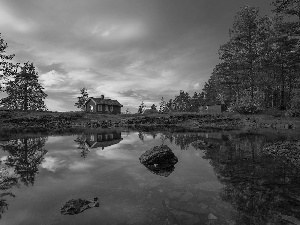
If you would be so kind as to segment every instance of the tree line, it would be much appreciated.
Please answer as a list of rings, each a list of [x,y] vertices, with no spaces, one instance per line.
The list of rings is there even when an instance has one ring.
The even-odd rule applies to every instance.
[[[182,91],[173,99],[166,101],[162,98],[160,105],[159,112],[165,112],[170,110],[177,111],[199,111],[199,107],[203,106],[208,103],[217,101],[227,105],[230,110],[242,113],[256,113],[268,108],[287,110],[293,114],[300,115],[300,78],[299,74],[300,60],[300,4],[299,0],[274,0],[272,3],[273,8],[272,15],[266,16],[260,16],[258,7],[243,6],[235,15],[232,27],[229,31],[229,40],[220,47],[218,53],[221,62],[215,66],[211,75],[207,82],[206,82],[202,91],[191,96],[186,92]]]
[[[10,55],[6,54],[6,50],[8,46],[3,39],[0,32],[0,91],[7,92],[7,97],[0,99],[0,105],[2,105],[9,109],[15,109],[27,111],[28,110],[47,110],[44,100],[48,95],[42,90],[44,89],[38,80],[38,74],[35,67],[33,63],[27,62],[22,65],[19,63],[13,64],[12,60],[15,55],[14,54]]]

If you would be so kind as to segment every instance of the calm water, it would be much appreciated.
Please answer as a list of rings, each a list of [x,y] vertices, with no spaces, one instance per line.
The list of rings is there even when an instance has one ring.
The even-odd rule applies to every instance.
[[[300,167],[285,157],[275,157],[262,151],[263,146],[271,142],[290,138],[282,136],[278,137],[274,136],[269,137],[257,134],[186,133],[182,134],[142,133],[115,133],[27,138],[0,142],[1,173],[0,178],[0,224],[9,225],[22,224],[110,224],[114,225],[137,224],[238,224],[300,224]],[[140,163],[139,158],[146,150],[161,144],[167,144],[179,160],[174,169],[163,176],[155,174]],[[99,197],[100,207],[88,209],[76,215],[62,215],[60,209],[68,200],[80,198],[89,200]]]

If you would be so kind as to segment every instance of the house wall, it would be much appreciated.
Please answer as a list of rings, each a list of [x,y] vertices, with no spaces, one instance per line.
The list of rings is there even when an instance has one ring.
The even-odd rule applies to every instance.
[[[105,110],[105,105],[102,105],[102,111],[98,111],[98,104],[97,107],[97,112],[101,113],[105,113],[120,114],[121,112],[121,107],[119,106],[113,106],[113,111],[108,111],[110,110],[106,111]],[[108,106],[108,110],[109,108],[111,106]]]
[[[96,107],[95,103],[91,100],[89,100],[86,104],[86,112],[92,112],[96,112]],[[93,106],[93,110],[92,111],[90,110],[90,106]]]
[[[222,111],[222,106],[220,105],[211,105],[206,107],[208,108],[205,110],[205,112],[213,114],[216,113],[221,113]]]
[[[119,106],[113,106],[113,110],[112,112],[108,110],[109,111],[105,111],[105,105],[102,105],[102,109],[100,112],[98,109],[98,105],[97,105],[91,100],[89,100],[86,104],[86,112],[91,112],[106,113],[119,114],[121,113],[121,107]],[[91,111],[90,108],[92,106],[93,106],[93,110]]]

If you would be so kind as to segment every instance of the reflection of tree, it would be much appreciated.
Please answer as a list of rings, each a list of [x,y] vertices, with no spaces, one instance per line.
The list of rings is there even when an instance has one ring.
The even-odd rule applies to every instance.
[[[299,214],[300,202],[300,169],[291,164],[287,164],[281,157],[274,157],[263,153],[262,149],[266,141],[264,137],[259,135],[248,134],[244,135],[236,135],[230,140],[218,147],[206,149],[205,153],[218,176],[219,179],[225,186],[222,191],[221,196],[225,201],[230,202],[237,211],[235,218],[237,224],[263,224],[272,223],[277,219],[283,215],[295,218],[300,220]]]
[[[13,175],[11,176],[7,170],[8,169],[4,166],[5,167],[1,167],[0,174],[0,215],[0,220],[2,215],[7,209],[8,211],[8,204],[5,197],[7,196],[11,197],[15,197],[14,194],[8,190],[15,186],[18,186],[18,181],[17,177]],[[1,166],[1,161],[0,164]]]
[[[43,156],[48,152],[42,148],[45,144],[46,138],[42,137],[37,138],[26,138],[22,139],[12,140],[5,144],[1,145],[3,150],[9,153],[8,157],[3,161],[5,165],[1,165],[1,160],[0,163],[0,202],[0,218],[3,213],[8,209],[8,204],[5,197],[15,197],[13,193],[9,191],[12,187],[19,186],[19,180],[26,185],[30,184],[33,185],[35,180],[35,176],[38,172],[38,167],[41,163],[43,159]],[[14,168],[13,175],[8,171],[9,167]]]
[[[162,135],[164,140],[167,139],[172,143],[173,142],[183,150],[186,150],[194,143],[199,140],[206,140],[205,135],[207,134],[201,133],[168,133]],[[217,140],[207,139],[214,142],[216,141],[219,142],[222,142],[222,140]]]
[[[75,140],[74,140],[78,145],[77,149],[81,149],[81,157],[85,159],[89,153],[90,151],[88,147],[86,146],[85,142],[86,138],[84,134],[80,134],[80,136],[79,134]]]
[[[141,131],[139,131],[138,134],[139,139],[142,141],[144,141],[145,137],[145,133],[144,133]]]
[[[38,172],[38,166],[42,163],[43,157],[47,152],[43,147],[45,145],[46,139],[45,137],[39,137],[37,138],[26,138],[22,139],[12,140],[3,146],[3,150],[8,152],[9,155],[6,161],[6,165],[14,168],[15,174],[19,177],[20,181],[26,185],[30,184],[33,185],[35,180],[35,177]]]

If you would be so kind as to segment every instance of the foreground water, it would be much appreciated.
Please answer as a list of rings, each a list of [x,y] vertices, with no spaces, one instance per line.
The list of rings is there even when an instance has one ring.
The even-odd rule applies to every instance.
[[[297,163],[284,156],[275,156],[262,150],[266,144],[278,141],[294,140],[294,137],[255,134],[187,133],[178,134],[148,133],[122,133],[114,132],[83,135],[39,137],[0,141],[0,149],[1,170],[0,177],[0,224],[8,225],[23,224],[112,224],[116,225],[135,224],[251,224],[300,224],[300,169]],[[147,168],[139,162],[139,158],[147,149],[164,144],[169,146],[178,159],[175,169],[158,173]],[[63,215],[61,209],[69,200],[78,198],[90,200],[98,196],[100,206],[86,210],[76,215]]]

